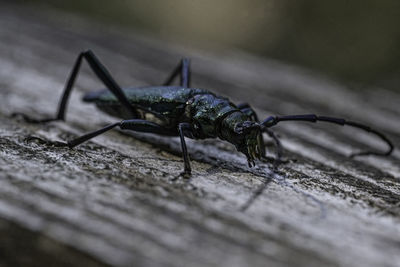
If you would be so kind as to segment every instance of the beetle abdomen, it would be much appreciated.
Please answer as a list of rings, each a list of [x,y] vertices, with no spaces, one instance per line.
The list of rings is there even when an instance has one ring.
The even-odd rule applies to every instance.
[[[185,113],[185,108],[187,101],[197,94],[210,94],[208,90],[181,87],[179,86],[159,86],[157,87],[149,87],[129,88],[123,89],[123,90],[129,101],[139,112],[142,116],[142,119],[147,119],[149,112],[160,121],[164,121],[169,123],[180,120]],[[92,102],[96,104],[99,109],[113,116],[124,118],[130,118],[129,115],[121,105],[115,96],[109,90],[103,90],[101,91],[90,92],[84,95],[83,100],[86,102]]]

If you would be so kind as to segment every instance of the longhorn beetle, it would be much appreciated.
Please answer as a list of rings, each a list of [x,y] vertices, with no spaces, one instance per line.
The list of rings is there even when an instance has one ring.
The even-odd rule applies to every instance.
[[[247,104],[234,105],[229,99],[217,95],[207,90],[191,87],[190,61],[184,57],[161,86],[153,86],[122,89],[116,82],[104,66],[90,49],[79,54],[67,81],[55,117],[42,119],[34,119],[25,114],[18,113],[28,122],[35,123],[44,123],[59,120],[65,120],[65,115],[68,99],[84,58],[98,78],[103,82],[107,89],[88,93],[82,98],[86,102],[93,102],[100,110],[124,120],[112,124],[62,144],[72,148],[84,142],[116,127],[128,130],[151,133],[168,136],[180,136],[184,165],[184,176],[191,176],[191,167],[185,141],[185,137],[193,139],[218,138],[228,141],[246,156],[250,167],[254,166],[255,159],[265,158],[265,150],[262,133],[266,133],[273,139],[277,149],[276,163],[281,162],[282,148],[278,138],[269,128],[283,121],[299,121],[314,122],[321,121],[358,128],[376,135],[386,142],[389,147],[387,151],[383,152],[368,151],[350,154],[350,157],[362,155],[379,155],[386,156],[391,154],[394,148],[390,140],[380,132],[360,123],[334,117],[318,116],[313,114],[281,116],[271,116],[259,122],[256,112]],[[180,86],[171,86],[172,81],[180,75]]]

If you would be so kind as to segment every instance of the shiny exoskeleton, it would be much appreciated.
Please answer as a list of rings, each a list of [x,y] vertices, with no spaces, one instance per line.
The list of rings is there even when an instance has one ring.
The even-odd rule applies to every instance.
[[[136,119],[141,119],[145,123],[146,127],[154,126],[151,132],[163,135],[174,136],[179,136],[180,126],[185,126],[184,131],[184,136],[195,139],[218,138],[225,140],[235,145],[238,150],[244,153],[251,162],[260,157],[263,147],[260,128],[256,127],[251,128],[250,125],[256,125],[252,118],[252,111],[250,114],[244,110],[239,108],[226,98],[218,96],[208,90],[184,87],[180,86],[160,86],[156,87],[145,87],[122,89],[132,106],[134,106],[138,114]],[[83,100],[89,102],[94,102],[99,109],[113,116],[120,117],[128,120],[131,116],[112,93],[106,89],[102,91],[93,92],[84,96]],[[137,129],[139,121],[124,122],[120,127],[123,129]],[[246,134],[241,127],[247,127]],[[157,124],[156,126],[149,122]]]
[[[170,136],[180,136],[181,145],[184,162],[184,175],[188,177],[191,173],[191,168],[185,141],[185,137],[194,139],[219,138],[235,145],[236,149],[246,155],[250,167],[255,164],[255,160],[265,157],[265,151],[262,133],[266,132],[274,141],[277,148],[277,155],[276,162],[280,161],[282,149],[279,140],[269,128],[282,121],[304,121],[313,122],[322,121],[355,127],[375,134],[388,144],[389,148],[386,152],[375,152],[369,151],[351,154],[351,156],[364,155],[390,155],[394,148],[390,140],[381,133],[363,124],[333,117],[319,116],[313,114],[281,116],[271,116],[260,122],[255,112],[248,104],[235,105],[229,99],[217,95],[205,89],[192,88],[190,84],[190,68],[188,59],[182,59],[180,63],[161,86],[153,86],[122,89],[115,81],[91,50],[79,54],[74,66],[68,79],[55,117],[37,120],[22,114],[26,121],[39,123],[65,119],[65,113],[68,99],[81,65],[82,60],[85,59],[99,79],[103,82],[107,89],[88,93],[82,99],[87,102],[93,102],[101,110],[113,116],[124,119],[110,125],[67,142],[64,144],[72,148],[117,126],[123,129],[142,132],[147,132]],[[171,86],[172,81],[180,75],[180,86]]]

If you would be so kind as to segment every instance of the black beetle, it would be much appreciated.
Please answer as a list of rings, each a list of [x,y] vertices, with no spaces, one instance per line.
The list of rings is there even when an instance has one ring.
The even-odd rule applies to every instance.
[[[249,165],[254,167],[254,160],[265,157],[265,151],[262,133],[266,132],[274,141],[277,148],[277,154],[276,163],[280,162],[282,150],[279,140],[269,128],[283,121],[305,121],[312,122],[323,121],[343,125],[348,125],[375,134],[388,144],[389,148],[386,152],[376,152],[368,151],[352,154],[351,157],[358,155],[390,155],[394,148],[393,144],[381,133],[363,124],[334,117],[318,116],[313,114],[282,116],[271,116],[260,122],[253,109],[248,104],[235,105],[226,98],[218,96],[207,90],[190,87],[190,63],[189,59],[183,59],[164,83],[160,86],[156,86],[122,89],[115,81],[93,52],[89,50],[80,53],[68,79],[60,101],[56,117],[44,119],[34,119],[24,114],[18,114],[23,116],[26,121],[36,123],[42,123],[57,120],[64,120],[67,102],[81,65],[82,59],[86,60],[99,79],[104,83],[108,90],[88,93],[82,99],[87,102],[94,102],[99,109],[124,120],[115,123],[67,142],[66,145],[72,148],[115,127],[134,131],[155,133],[162,135],[180,137],[184,163],[184,176],[190,176],[191,168],[185,141],[185,137],[194,139],[219,138],[235,145],[236,149],[246,155]],[[180,86],[171,86],[172,81],[179,75],[180,77]]]

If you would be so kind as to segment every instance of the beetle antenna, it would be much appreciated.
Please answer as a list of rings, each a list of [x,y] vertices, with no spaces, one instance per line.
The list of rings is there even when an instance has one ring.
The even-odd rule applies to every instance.
[[[340,118],[322,116],[318,116],[314,114],[307,114],[303,115],[299,115],[279,116],[271,116],[266,119],[260,123],[262,131],[266,131],[262,127],[268,128],[274,126],[282,121],[302,121],[313,122],[322,121],[337,124],[342,126],[346,125],[360,129],[374,134],[384,141],[388,146],[388,150],[383,152],[371,151],[364,151],[350,154],[349,157],[369,155],[387,156],[391,154],[394,149],[394,145],[392,143],[385,135],[378,131],[373,129],[366,125],[356,122],[350,121]]]

